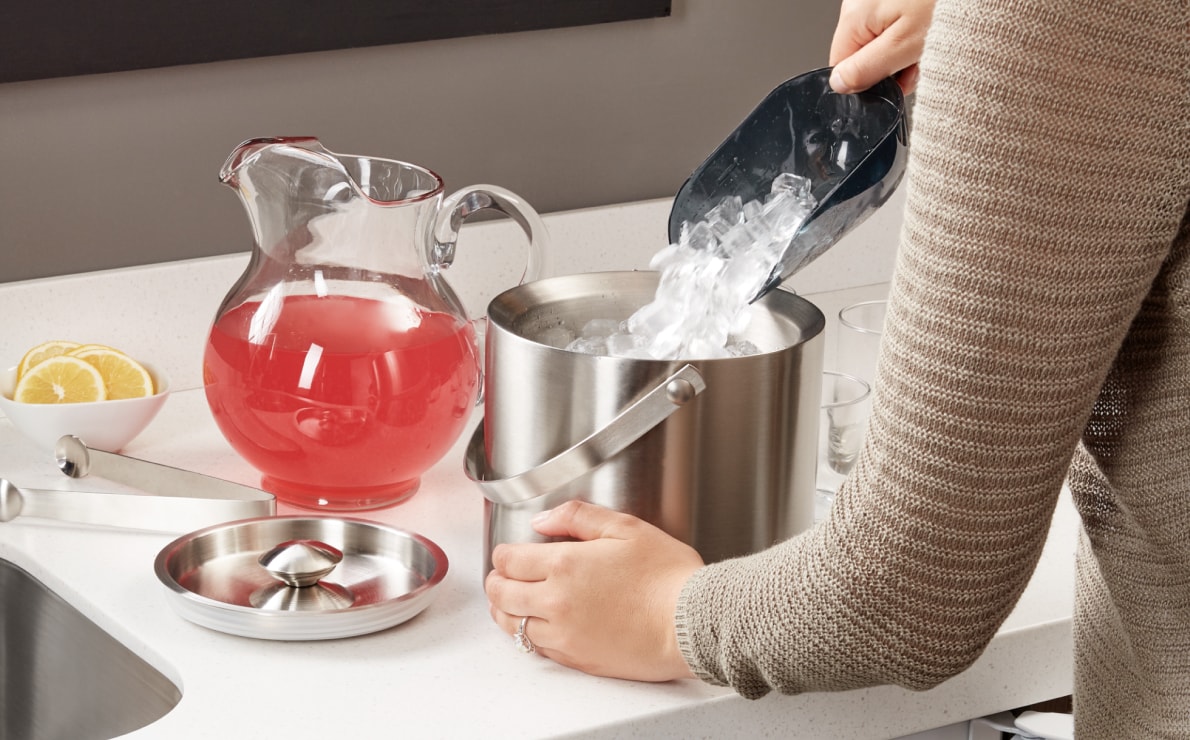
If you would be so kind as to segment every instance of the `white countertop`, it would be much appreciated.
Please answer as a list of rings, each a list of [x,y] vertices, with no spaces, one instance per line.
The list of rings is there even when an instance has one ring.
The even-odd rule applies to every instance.
[[[423,534],[442,546],[451,568],[430,608],[403,625],[372,635],[326,642],[275,642],[235,637],[196,626],[175,615],[153,573],[153,559],[173,536],[29,521],[0,524],[0,555],[29,571],[181,686],[182,700],[165,718],[129,736],[138,738],[277,737],[368,737],[404,734],[431,737],[673,736],[894,737],[1070,693],[1072,669],[1070,630],[1077,517],[1064,497],[1033,581],[985,654],[967,672],[926,693],[889,688],[745,701],[732,692],[693,681],[653,685],[591,677],[518,652],[490,620],[482,585],[482,497],[462,471],[463,448],[480,411],[449,455],[424,477],[419,493],[394,509],[355,514]],[[0,284],[0,310],[10,322],[0,345],[0,360],[16,361],[23,349],[52,335],[114,344],[163,366],[173,378],[176,390],[157,419],[123,453],[254,485],[257,475],[231,451],[212,421],[198,382],[201,346],[216,305],[244,265],[244,255],[21,283]],[[567,259],[565,272],[642,267],[662,239],[667,203],[651,202],[547,216],[556,251]],[[795,279],[795,286],[831,317],[842,304],[880,294],[889,272],[899,219],[896,201]],[[60,476],[52,459],[19,436],[6,420],[0,420],[0,473],[20,486],[103,489],[104,481],[73,481]],[[504,223],[467,227],[466,240],[501,239]],[[481,300],[486,286],[477,281],[460,291],[465,301]],[[282,504],[281,514],[307,513]],[[469,254],[460,239],[460,265]]]

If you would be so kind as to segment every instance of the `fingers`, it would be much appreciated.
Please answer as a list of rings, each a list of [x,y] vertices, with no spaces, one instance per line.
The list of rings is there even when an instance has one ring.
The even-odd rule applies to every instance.
[[[554,537],[567,537],[585,541],[608,537],[621,539],[632,534],[637,526],[643,522],[635,517],[600,506],[576,500],[572,500],[554,509],[542,513],[534,517],[533,524],[535,530],[542,535]]]
[[[527,583],[507,578],[494,570],[485,578],[485,588],[489,601],[489,611],[493,620],[501,630],[510,635],[515,635],[519,628],[522,619],[528,617],[525,627],[525,632],[534,646],[536,652],[548,658],[553,656],[550,651],[551,638],[549,621],[538,613],[542,608],[540,595],[533,592],[541,588],[540,582]]]
[[[903,90],[910,93],[916,86],[918,62],[922,53],[933,11],[933,0],[843,0],[830,51],[830,64],[834,67],[830,82],[832,88],[838,93],[853,93],[867,89],[886,77],[895,75]]]
[[[499,610],[492,606],[490,610],[493,620],[501,630],[510,635],[515,635],[519,629],[521,620],[525,617],[520,615],[507,613]],[[545,620],[530,615],[525,627],[525,634],[529,636],[536,647],[543,647],[538,644],[544,631]]]
[[[533,652],[548,658],[553,657],[548,646],[550,637],[549,623],[540,617],[528,616],[524,629],[524,635],[533,646]],[[501,630],[511,636],[515,636],[520,628],[522,619],[527,618],[519,615],[505,613],[491,606],[490,610],[493,620]]]
[[[842,6],[840,17],[833,34],[829,56],[829,65],[834,66],[858,51],[873,40],[878,34],[869,30],[865,19],[859,10],[851,8],[845,1]]]
[[[548,595],[552,592],[544,586],[548,578],[566,570],[566,548],[575,547],[575,543],[553,543],[502,544],[493,549],[491,560],[493,569],[485,578],[484,588],[491,605],[498,610],[513,615],[530,615],[541,616],[556,610],[559,605]]]
[[[603,539],[623,540],[645,536],[658,535],[668,539],[661,530],[634,516],[593,504],[572,500],[553,509],[540,513],[533,518],[533,527],[539,534],[585,542]],[[503,577],[525,582],[544,581],[561,568],[565,569],[566,554],[573,543],[555,542],[554,543],[502,544],[494,548],[491,557],[494,572]]]
[[[539,582],[527,582],[508,577],[494,569],[485,579],[484,587],[491,607],[509,615],[528,615],[540,612],[540,606],[535,604],[532,586]]]
[[[550,543],[543,544],[502,544],[493,549],[491,559],[494,573],[503,577],[525,582],[538,582],[543,580],[549,575],[550,569],[547,552]]]
[[[868,89],[884,78],[915,65],[922,49],[918,44],[902,37],[894,31],[895,25],[890,29],[838,63],[832,72],[830,80],[831,87],[838,93],[853,93]]]
[[[493,569],[484,582],[492,618],[507,635],[515,635],[522,619],[529,616],[525,630],[537,653],[556,662],[594,674],[658,682],[691,675],[678,646],[673,621],[679,594],[691,574],[703,565],[696,550],[638,518],[590,504],[571,502],[543,515],[533,524],[538,531],[552,536],[569,537],[572,541],[499,545],[492,552]]]
[[[920,77],[920,70],[919,65],[915,64],[898,73],[896,77],[898,83],[905,95],[912,93],[916,89],[917,83]]]

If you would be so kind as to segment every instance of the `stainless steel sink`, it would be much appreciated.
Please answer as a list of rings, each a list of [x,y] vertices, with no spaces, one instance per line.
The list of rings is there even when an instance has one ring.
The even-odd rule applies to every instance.
[[[169,712],[181,698],[179,687],[23,569],[0,558],[0,740],[106,740],[146,726]]]

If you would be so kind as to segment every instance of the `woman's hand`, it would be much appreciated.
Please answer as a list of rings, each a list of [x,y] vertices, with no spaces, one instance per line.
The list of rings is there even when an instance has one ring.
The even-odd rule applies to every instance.
[[[543,535],[570,537],[581,541],[537,544],[502,544],[492,551],[493,570],[484,582],[493,618],[506,633],[514,634],[523,616],[529,618],[525,631],[540,655],[591,674],[646,681],[663,681],[692,676],[678,648],[674,623],[675,606],[687,578],[704,564],[695,550],[638,518],[574,500],[534,518],[534,528]]]
[[[833,37],[829,64],[835,67],[830,80],[831,87],[838,93],[853,93],[867,89],[885,77],[894,75],[906,95],[915,89],[918,77],[918,65],[933,12],[934,0],[842,0],[839,20]]]

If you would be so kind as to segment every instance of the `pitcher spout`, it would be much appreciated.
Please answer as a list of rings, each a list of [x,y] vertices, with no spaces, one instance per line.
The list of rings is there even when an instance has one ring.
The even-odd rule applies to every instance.
[[[231,152],[220,171],[220,180],[235,191],[248,215],[257,247],[276,262],[310,266],[328,266],[420,277],[424,271],[424,232],[441,198],[443,185],[440,177],[423,167],[395,160],[335,153],[324,147],[316,137],[259,137],[242,142]]]
[[[220,171],[220,181],[247,196],[244,190],[255,192],[264,187],[282,187],[282,192],[298,189],[308,196],[314,193],[328,201],[338,202],[356,199],[380,206],[397,206],[434,199],[443,193],[442,178],[426,168],[399,161],[330,152],[316,137],[269,137],[245,140],[232,151]]]
[[[326,149],[316,137],[303,136],[293,137],[261,137],[246,140],[237,146],[230,154],[220,170],[220,182],[233,187],[238,187],[239,174],[258,160],[264,152],[282,148],[293,150],[292,154],[300,155],[302,150],[317,155],[321,161],[328,164],[335,161],[335,157]]]

